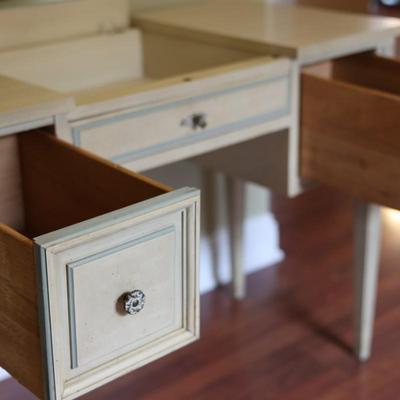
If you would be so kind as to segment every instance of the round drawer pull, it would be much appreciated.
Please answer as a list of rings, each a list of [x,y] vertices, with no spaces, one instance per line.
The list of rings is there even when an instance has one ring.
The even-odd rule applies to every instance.
[[[144,308],[146,296],[145,295],[141,290],[134,290],[131,292],[127,293],[124,297],[124,308],[126,312],[130,315],[134,315],[138,313]]]
[[[207,115],[204,113],[195,113],[185,118],[181,121],[181,126],[185,126],[189,127],[193,130],[201,129],[205,129],[208,125],[207,120]]]

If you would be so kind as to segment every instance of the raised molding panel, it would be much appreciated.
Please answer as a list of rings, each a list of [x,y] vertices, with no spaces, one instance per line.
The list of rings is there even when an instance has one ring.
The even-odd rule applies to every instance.
[[[47,356],[47,398],[51,400],[73,399],[87,392],[197,339],[199,335],[198,274],[199,200],[199,191],[188,188],[184,188],[49,234],[44,235],[35,239],[40,278],[43,289],[43,333],[45,349]],[[146,302],[142,311],[134,317],[123,312],[123,296],[136,288],[146,293]]]

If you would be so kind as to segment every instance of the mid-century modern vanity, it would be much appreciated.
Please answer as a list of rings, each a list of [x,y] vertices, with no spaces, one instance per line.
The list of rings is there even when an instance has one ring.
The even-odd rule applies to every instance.
[[[356,254],[357,298],[356,353],[362,361],[370,356],[379,250],[379,204],[400,209],[399,168],[400,63],[391,58],[395,36],[400,35],[400,20],[362,16],[296,6],[227,0],[207,1],[131,14],[128,1],[82,0],[54,5],[0,9],[0,365],[40,398],[59,400],[75,398],[199,338],[198,250],[199,246],[199,190],[188,188],[174,190],[136,173],[188,158],[207,168],[238,179],[230,189],[233,241],[238,256],[233,262],[236,297],[245,295],[240,256],[243,196],[242,180],[252,181],[293,197],[313,182],[320,182],[350,193],[358,202],[356,210]]]

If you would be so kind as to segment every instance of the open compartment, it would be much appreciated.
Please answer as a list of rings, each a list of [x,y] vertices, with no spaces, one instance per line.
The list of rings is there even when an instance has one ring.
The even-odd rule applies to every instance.
[[[84,37],[72,40],[0,52],[0,74],[63,93],[72,94],[79,105],[89,104],[129,95],[133,93],[158,87],[191,80],[209,74],[218,74],[218,68],[237,63],[253,61],[257,58],[267,63],[268,58],[255,53],[231,49],[226,47],[207,44],[193,40],[144,31],[137,28],[132,28],[122,32]],[[29,59],[29,68],[25,67]],[[200,72],[200,76],[195,73]]]
[[[31,240],[36,237],[86,220],[170,192],[169,188],[159,183],[89,154],[50,135],[33,132],[0,138],[0,150],[2,157],[0,169],[0,178],[4,185],[0,196],[0,223],[6,224],[17,230]]]
[[[400,189],[397,183],[400,178],[400,75],[400,62],[369,52],[333,60],[330,64],[314,66],[303,71],[301,83],[302,90],[301,103],[301,173],[304,178],[315,180],[345,191],[358,198],[395,208],[400,208]]]

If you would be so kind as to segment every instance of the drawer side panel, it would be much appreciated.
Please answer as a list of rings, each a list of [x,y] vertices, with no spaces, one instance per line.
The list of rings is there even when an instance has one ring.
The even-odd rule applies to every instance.
[[[32,242],[12,229],[0,223],[0,366],[5,369],[17,380],[40,398],[43,398],[42,360],[37,297],[36,274]]]
[[[333,80],[302,74],[301,143],[301,173],[304,178],[315,180],[347,192],[357,198],[395,208],[400,208],[400,146],[399,134],[400,130],[400,98],[377,91]]]

